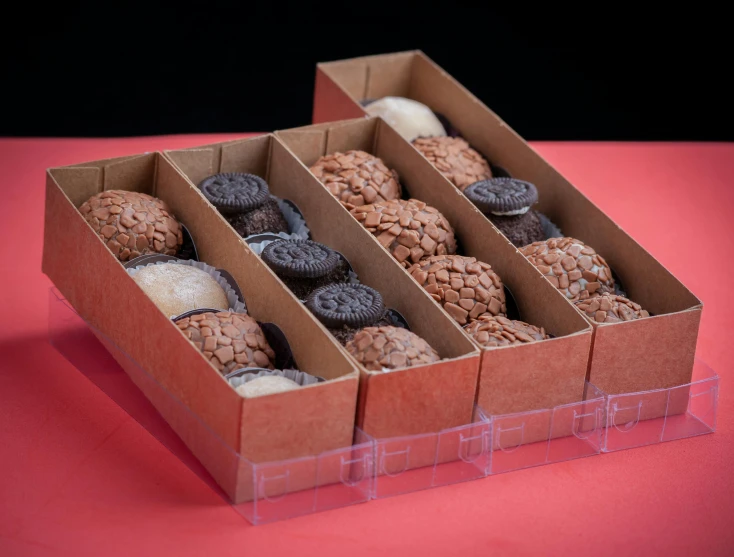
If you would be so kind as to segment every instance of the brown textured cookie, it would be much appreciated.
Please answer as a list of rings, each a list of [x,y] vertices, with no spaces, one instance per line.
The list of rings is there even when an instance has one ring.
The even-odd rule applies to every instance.
[[[641,306],[624,297],[609,293],[604,294],[592,297],[588,299],[576,301],[576,306],[583,312],[590,321],[600,323],[615,323],[649,317],[649,312],[641,308]]]
[[[119,260],[124,261],[149,253],[156,253],[175,256],[183,241],[182,228],[163,201],[143,193],[120,190],[109,190],[93,196],[79,207],[79,211],[112,252]]]
[[[414,265],[407,270],[413,277],[458,323],[463,325],[483,315],[505,316],[507,311],[504,289],[500,277],[492,270],[490,265],[478,261],[474,258],[454,255],[430,257]]]
[[[222,312],[214,313],[207,312],[180,319],[175,322],[178,327],[214,367],[224,375],[240,368],[255,367],[274,369],[273,363],[275,355],[258,323],[245,313]]]
[[[346,344],[346,350],[361,364],[368,370],[379,371],[387,369],[391,370],[436,362],[441,359],[438,353],[424,340],[417,335],[403,328],[391,326],[367,327],[358,332],[351,341]]]
[[[588,298],[595,293],[599,293],[609,290],[613,290],[614,286],[611,270],[604,260],[594,249],[577,239],[566,237],[562,238],[552,238],[542,242],[535,242],[527,246],[520,248],[520,252],[528,258],[555,287],[562,291],[571,301]]]
[[[478,181],[492,178],[492,173],[487,161],[463,139],[458,137],[432,137],[415,139],[412,143],[440,172],[462,191],[470,185]]]
[[[344,153],[339,152],[319,158],[310,170],[345,207],[351,210],[355,207],[367,204],[401,198],[401,189],[397,172],[387,167],[381,159],[363,151],[351,150]]]
[[[544,329],[518,320],[511,320],[501,316],[494,316],[486,314],[466,325],[464,329],[476,342],[485,347],[495,347],[516,344],[528,343],[549,338]]]
[[[456,242],[453,229],[444,216],[435,209],[416,199],[388,201],[357,207],[351,211],[357,220],[369,231],[376,236],[379,242],[405,267],[429,256],[452,254],[456,252]]]

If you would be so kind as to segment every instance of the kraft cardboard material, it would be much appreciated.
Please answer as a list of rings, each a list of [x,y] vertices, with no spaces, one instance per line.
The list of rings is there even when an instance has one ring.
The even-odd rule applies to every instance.
[[[233,500],[252,496],[252,478],[240,470],[243,460],[236,457],[236,452],[255,463],[301,457],[350,446],[352,442],[359,373],[331,336],[326,334],[312,317],[275,279],[244,242],[234,241],[222,230],[219,214],[202,202],[201,197],[163,156],[153,153],[48,170],[43,270],[82,317],[117,347],[112,353]],[[287,337],[300,369],[329,380],[294,391],[250,399],[241,398],[136,284],[76,209],[93,194],[110,189],[130,189],[161,197],[193,234],[201,260],[230,272],[244,293],[249,313],[259,321],[277,323]],[[136,364],[123,363],[122,353],[148,372],[159,386],[181,402],[175,405],[142,386],[141,374],[133,372]],[[192,430],[192,415],[202,424],[198,431]],[[300,485],[296,476],[290,486]]]
[[[366,115],[358,101],[388,95],[404,96],[423,103],[446,117],[468,142],[491,162],[504,168],[513,176],[534,183],[538,188],[540,200],[537,209],[548,216],[566,235],[580,239],[601,254],[620,278],[628,297],[656,316],[639,321],[614,324],[593,324],[594,340],[588,374],[589,380],[607,393],[614,394],[665,388],[690,383],[702,304],[690,291],[645,250],[562,176],[490,109],[420,51],[412,51],[324,63],[317,66],[313,119],[317,123],[361,117]]]
[[[454,228],[463,253],[490,264],[513,294],[518,304],[521,319],[543,327],[556,338],[525,345],[517,345],[481,350],[481,367],[478,388],[477,404],[486,414],[505,414],[549,408],[582,400],[591,340],[591,327],[535,269],[474,207],[458,190],[444,180],[432,166],[417,151],[382,120],[369,118],[275,132],[277,137],[299,158],[305,168],[311,165],[322,155],[353,149],[363,149],[381,158],[388,167],[396,170],[404,187],[412,196],[437,208]],[[321,196],[330,198],[334,212],[356,221],[312,174],[310,183],[322,189]],[[375,238],[358,224],[359,231],[386,252]],[[393,266],[407,274],[399,264],[388,254]]]
[[[375,438],[385,438],[434,432],[471,422],[479,367],[479,353],[460,329],[401,268],[397,267],[391,257],[377,244],[365,236],[365,231],[318,182],[274,135],[168,152],[164,153],[193,184],[216,172],[256,172],[268,181],[271,193],[294,202],[302,211],[314,239],[339,251],[347,258],[362,282],[380,291],[387,307],[395,308],[406,318],[412,330],[435,348],[444,359],[440,362],[386,373],[369,371],[357,363],[361,374],[357,424],[369,435]],[[229,235],[233,238],[240,238],[230,226]],[[269,151],[263,147],[269,143]]]

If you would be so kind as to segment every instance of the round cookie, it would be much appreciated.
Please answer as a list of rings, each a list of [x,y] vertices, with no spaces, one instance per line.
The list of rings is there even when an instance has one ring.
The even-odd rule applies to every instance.
[[[270,195],[267,182],[259,176],[243,173],[220,173],[206,178],[199,184],[199,188],[206,197],[228,221],[241,237],[246,238],[254,234],[269,233],[289,233],[289,227],[276,198]]]
[[[220,173],[206,178],[199,184],[199,188],[207,199],[224,215],[232,215],[250,211],[261,206],[269,198],[269,188],[267,182],[259,176],[245,173]]]
[[[472,184],[463,191],[466,197],[473,202],[516,247],[521,247],[537,241],[545,240],[546,236],[538,214],[530,207],[538,201],[538,195],[537,188],[531,183],[516,179],[504,177],[500,178],[495,177]]]
[[[531,206],[538,202],[538,194],[536,186],[532,183],[512,178],[501,177],[482,180],[469,186],[464,190],[464,194],[484,213],[502,216],[510,216],[521,215],[529,211]]]
[[[207,312],[175,320],[175,324],[214,367],[224,375],[240,368],[253,367],[272,369],[275,355],[258,323],[245,313],[221,312],[215,313]]]
[[[401,198],[401,188],[397,172],[387,167],[381,159],[363,151],[357,150],[351,150],[344,153],[339,152],[320,157],[309,169],[342,204],[348,209],[367,204]]]
[[[344,326],[355,328],[363,327],[371,324],[383,317],[385,310],[382,298],[379,292],[365,285],[359,284],[333,284],[318,289],[311,293],[306,302],[308,309],[328,328],[338,328]]]
[[[401,97],[387,96],[370,103],[365,107],[365,111],[371,116],[380,117],[384,120],[408,142],[420,137],[445,136],[446,131],[438,118],[427,106],[414,100]]]
[[[262,253],[263,260],[279,275],[300,278],[315,278],[329,274],[335,269],[340,259],[338,253],[325,245],[309,240],[294,240],[275,241],[267,245]]]
[[[250,398],[290,391],[301,387],[298,383],[285,377],[275,375],[258,377],[239,386],[235,389],[237,393],[244,397]]]
[[[336,252],[327,246],[308,240],[282,240],[270,243],[263,251],[262,258],[297,297],[302,300],[306,299],[315,289],[331,284],[348,282],[350,278],[348,263]]]
[[[579,310],[583,312],[590,321],[598,323],[615,323],[648,317],[651,315],[639,305],[624,297],[616,295],[612,293],[606,293],[583,300],[580,300],[575,303]]]
[[[387,201],[359,207],[352,210],[352,214],[366,229],[376,236],[379,242],[405,267],[431,256],[452,254],[456,252],[456,242],[453,229],[443,215],[436,209],[416,199]]]
[[[119,260],[126,261],[145,254],[152,253],[175,255],[183,243],[182,227],[163,201],[143,193],[120,190],[109,190],[93,196],[79,207],[80,213]]]
[[[483,315],[505,316],[507,311],[505,293],[501,279],[488,264],[478,261],[474,258],[455,255],[429,257],[407,269],[411,275],[459,324],[463,325]]]
[[[180,315],[188,311],[200,308],[209,308],[226,310],[229,306],[226,293],[213,277],[204,271],[191,266],[173,263],[162,263],[147,266],[136,271],[132,278],[164,314],[169,317]]]
[[[464,326],[464,330],[479,344],[484,347],[496,347],[517,344],[528,343],[549,338],[544,329],[518,320],[511,320],[505,317],[486,314]]]
[[[553,285],[564,293],[568,299],[574,301],[588,298],[595,293],[614,289],[614,281],[611,270],[604,260],[593,248],[574,238],[564,237],[550,239],[525,246],[519,250]]]
[[[459,137],[416,138],[412,143],[443,175],[462,191],[470,185],[478,181],[487,179],[492,177],[492,173],[487,161],[463,139]]]
[[[438,353],[424,340],[417,335],[403,328],[391,326],[383,326],[381,327],[367,327],[358,332],[346,345],[346,351],[367,369],[373,371],[392,370],[436,362],[441,359]]]

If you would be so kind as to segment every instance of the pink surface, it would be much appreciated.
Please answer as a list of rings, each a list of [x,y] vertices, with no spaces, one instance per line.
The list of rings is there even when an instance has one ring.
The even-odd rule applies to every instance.
[[[651,554],[682,555],[731,555],[734,550],[734,473],[734,419],[732,390],[734,304],[728,278],[734,267],[724,247],[732,243],[734,204],[734,144],[618,144],[540,143],[534,147],[705,301],[697,354],[721,375],[718,432],[710,435],[505,474],[257,527],[250,526],[175,457],[46,343],[48,279],[40,273],[43,222],[44,168],[147,151],[191,146],[236,137],[232,136],[189,136],[96,140],[0,140],[0,174],[4,197],[0,205],[2,301],[6,317],[0,321],[0,556],[93,555],[333,555],[354,557],[376,553],[412,555]]]

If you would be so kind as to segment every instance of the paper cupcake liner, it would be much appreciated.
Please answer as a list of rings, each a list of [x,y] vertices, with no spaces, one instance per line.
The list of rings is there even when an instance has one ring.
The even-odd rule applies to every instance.
[[[312,375],[295,369],[275,370],[271,370],[260,368],[241,368],[230,373],[225,376],[230,385],[235,389],[240,386],[259,377],[272,376],[284,377],[293,381],[302,386],[306,386],[317,383],[324,382],[324,378]]]
[[[562,231],[546,216],[542,213],[535,211],[540,221],[543,232],[547,239],[564,237]]]
[[[146,255],[131,261],[131,265],[127,269],[128,274],[135,276],[139,270],[150,265],[158,265],[166,263],[170,263],[190,266],[206,272],[210,276],[221,286],[225,293],[229,307],[227,308],[220,308],[219,311],[230,311],[238,313],[246,313],[246,305],[239,287],[234,279],[228,272],[221,270],[215,268],[202,262],[191,260],[183,260],[170,256],[148,256]],[[179,316],[168,316],[174,318]]]
[[[288,225],[290,233],[269,233],[252,235],[244,238],[251,250],[260,255],[266,246],[270,243],[279,239],[310,239],[310,231],[300,210],[293,202],[275,197],[279,207]]]

